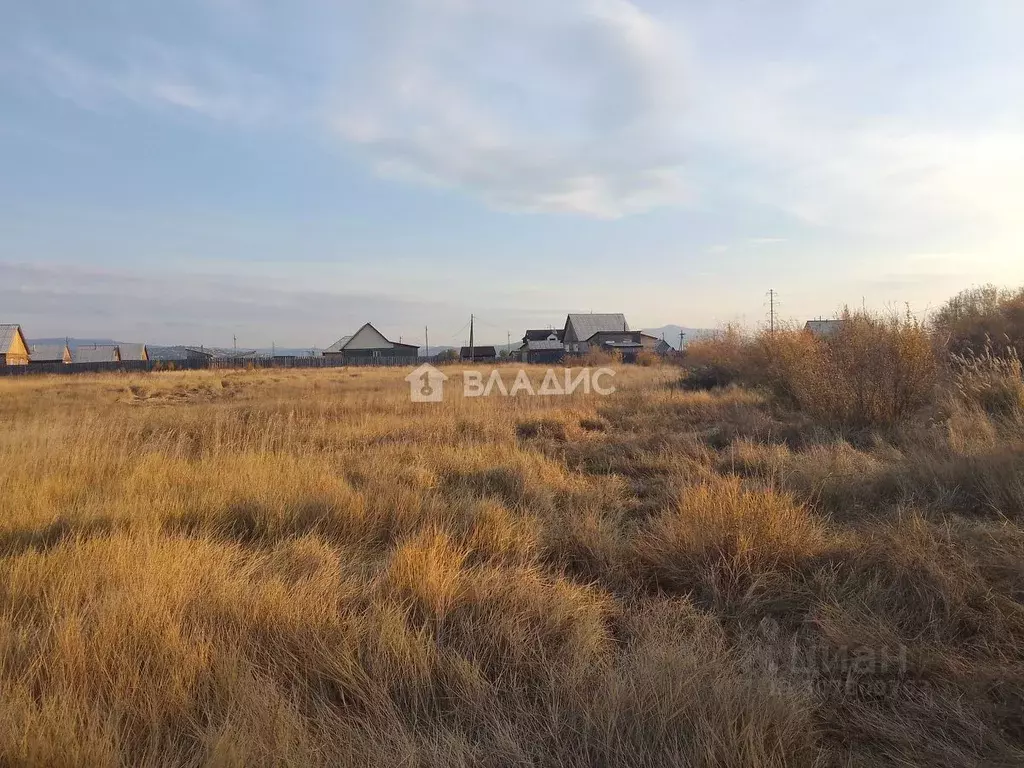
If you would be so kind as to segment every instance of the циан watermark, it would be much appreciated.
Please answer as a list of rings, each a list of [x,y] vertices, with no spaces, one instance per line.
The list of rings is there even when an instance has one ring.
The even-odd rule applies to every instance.
[[[808,631],[783,632],[774,619],[763,619],[741,662],[744,673],[775,692],[800,693],[827,696],[841,696],[866,699],[877,699],[919,693],[929,685],[928,681],[912,674],[908,664],[908,648],[900,643],[886,644],[831,645]]]
[[[577,393],[586,394],[593,393],[604,396],[614,393],[616,389],[608,380],[615,376],[615,370],[608,368],[561,369],[561,375],[554,369],[547,369],[540,384],[536,386],[525,369],[518,369],[513,377],[509,369],[494,368],[486,377],[483,370],[466,370],[462,372],[463,386],[462,397],[502,396],[513,397],[522,395],[531,396],[563,396]],[[444,395],[444,383],[449,377],[430,364],[423,364],[404,378],[410,384],[410,398],[412,402],[442,402]]]

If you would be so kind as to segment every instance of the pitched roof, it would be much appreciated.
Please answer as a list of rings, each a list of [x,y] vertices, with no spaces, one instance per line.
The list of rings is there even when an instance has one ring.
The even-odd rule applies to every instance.
[[[67,348],[66,344],[37,344],[30,347],[29,354],[30,360],[34,362],[63,362]]]
[[[353,337],[353,335],[346,335],[322,351],[325,353],[336,353],[341,352],[344,347]]]
[[[17,333],[20,332],[20,325],[16,324],[0,324],[0,354],[6,353],[10,348]]]
[[[139,343],[119,343],[120,357],[121,361],[130,360],[142,361],[148,359],[148,352],[145,344]]]
[[[525,331],[524,338],[525,342],[546,340],[553,334],[560,342],[564,337],[564,328],[559,329],[532,329]]]
[[[805,330],[815,335],[828,336],[837,333],[842,326],[842,321],[838,319],[830,320],[808,320],[805,325]]]
[[[496,350],[494,346],[474,346],[472,356],[475,358],[496,357],[497,355]],[[471,348],[467,346],[460,348],[460,357],[464,358],[469,358]]]
[[[529,351],[552,350],[562,350],[564,345],[556,339],[554,340],[550,340],[545,338],[545,339],[527,341],[526,346]]]
[[[89,345],[76,347],[72,352],[72,362],[77,363],[86,363],[119,362],[119,350],[117,345]]]
[[[599,332],[621,332],[629,330],[624,313],[606,313],[602,314],[582,313],[570,313],[567,317],[566,325],[567,329],[571,325],[574,330],[576,338],[584,341]]]

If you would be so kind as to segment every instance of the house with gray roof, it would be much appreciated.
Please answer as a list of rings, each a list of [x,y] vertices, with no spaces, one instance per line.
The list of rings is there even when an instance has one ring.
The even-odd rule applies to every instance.
[[[27,365],[29,361],[28,346],[20,326],[16,324],[0,324],[0,365]]]
[[[68,364],[72,362],[72,355],[68,346],[65,342],[64,344],[32,344],[29,350],[29,360],[31,364],[55,364],[57,363]]]
[[[71,352],[73,363],[103,363],[120,362],[120,351],[118,345],[96,344],[92,344],[75,347]]]
[[[371,323],[366,323],[355,333],[341,338],[323,351],[323,357],[347,364],[395,363],[405,361],[415,363],[418,353],[419,346],[387,340]]]
[[[839,332],[842,327],[842,320],[838,319],[825,320],[821,319],[815,320],[808,320],[805,325],[804,330],[819,338],[832,336]]]
[[[147,346],[141,343],[119,343],[118,345],[121,361],[149,361],[149,356]]]
[[[565,351],[571,354],[585,354],[593,346],[599,346],[606,341],[620,340],[618,336],[631,333],[624,314],[620,313],[569,313],[566,319],[562,339]],[[624,337],[621,341],[628,341]]]

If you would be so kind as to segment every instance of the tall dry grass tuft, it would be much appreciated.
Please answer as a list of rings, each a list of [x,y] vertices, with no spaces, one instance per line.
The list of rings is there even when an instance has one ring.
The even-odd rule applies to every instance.
[[[684,490],[677,505],[653,519],[636,541],[633,555],[663,588],[695,595],[703,602],[723,611],[736,601],[756,599],[760,593],[773,590],[784,572],[817,555],[826,543],[825,527],[806,508],[787,494],[770,489],[748,490],[734,477],[704,483]]]
[[[1005,356],[995,356],[990,347],[986,347],[980,355],[957,355],[953,357],[954,371],[954,383],[957,395],[964,401],[977,406],[990,415],[1006,419],[1021,420],[1024,415],[1024,369],[1015,349],[1011,347]]]

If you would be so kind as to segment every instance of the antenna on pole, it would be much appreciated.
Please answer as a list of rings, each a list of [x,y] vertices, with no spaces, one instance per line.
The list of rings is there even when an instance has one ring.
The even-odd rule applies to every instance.
[[[509,356],[511,351],[510,338],[510,331],[507,330],[507,348],[506,352],[507,356]]]
[[[768,292],[770,303],[770,333],[774,335],[775,325],[775,302],[776,292],[771,288]]]
[[[470,362],[474,362],[474,315],[471,314],[470,328],[469,345],[469,356]]]
[[[429,340],[428,329],[426,324],[424,329],[425,333],[425,357],[429,358]]]

